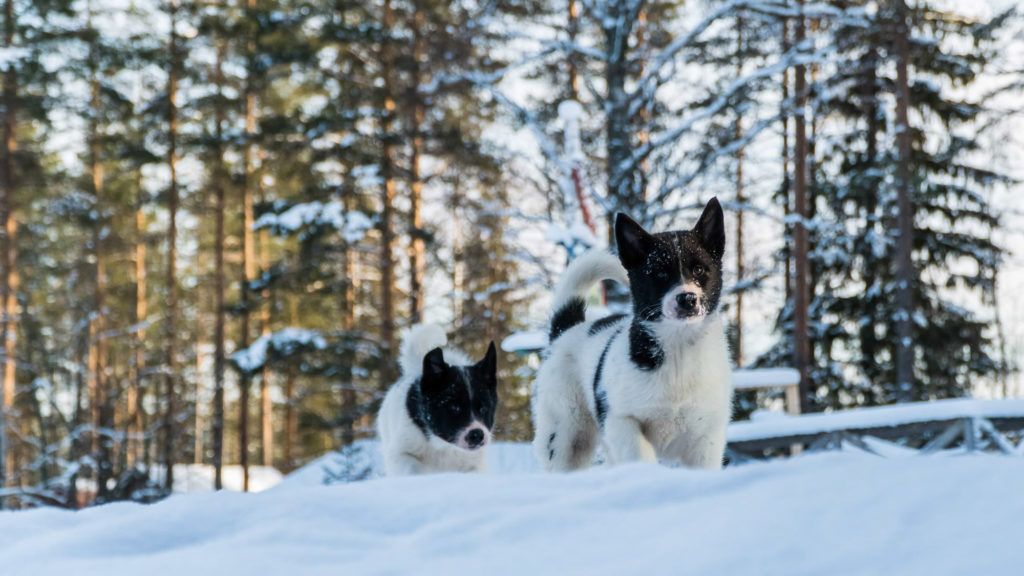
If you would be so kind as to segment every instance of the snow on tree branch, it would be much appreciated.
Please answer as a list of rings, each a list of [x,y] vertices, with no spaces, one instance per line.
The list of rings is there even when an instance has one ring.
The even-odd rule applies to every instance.
[[[347,242],[358,242],[374,224],[363,212],[353,211],[346,213],[342,202],[335,200],[324,203],[318,201],[296,204],[280,213],[268,213],[261,216],[254,224],[254,229],[268,228],[278,234],[289,234],[309,226],[330,227],[339,231]]]
[[[267,362],[270,355],[288,356],[303,348],[311,348],[319,350],[326,348],[327,343],[319,331],[289,327],[268,335],[260,336],[250,347],[235,352],[231,357],[241,371],[246,372],[253,372],[262,368]]]

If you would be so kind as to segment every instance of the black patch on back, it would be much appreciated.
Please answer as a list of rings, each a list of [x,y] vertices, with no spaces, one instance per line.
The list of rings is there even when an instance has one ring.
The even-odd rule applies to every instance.
[[[549,460],[553,460],[555,452],[553,445],[556,438],[556,433],[552,432],[548,440]]]
[[[577,297],[570,300],[555,312],[551,321],[549,335],[549,343],[552,343],[562,334],[573,327],[584,322],[586,306],[582,298]]]
[[[410,418],[417,427],[426,435],[430,435],[426,422],[421,411],[422,402],[420,393],[419,380],[409,387],[407,394],[406,403],[406,409]]]
[[[660,343],[638,319],[634,318],[630,328],[629,354],[632,361],[640,370],[650,371],[659,368],[664,362],[665,353]]]
[[[610,337],[603,350],[598,362],[595,372],[593,382],[593,390],[595,402],[595,412],[600,427],[603,429],[608,410],[607,393],[601,385],[601,378],[606,357],[611,346],[616,337],[622,332],[621,328]]]
[[[592,324],[588,330],[588,334],[592,336],[597,334],[606,329],[612,326],[621,320],[627,315],[623,314],[614,314],[598,319]]]
[[[434,349],[425,356],[422,376],[411,386],[406,401],[407,412],[412,420],[425,434],[437,436],[449,443],[456,443],[459,433],[476,419],[492,430],[497,406],[496,355],[492,344],[487,355],[481,362],[468,366],[451,366],[444,361],[441,349]]]

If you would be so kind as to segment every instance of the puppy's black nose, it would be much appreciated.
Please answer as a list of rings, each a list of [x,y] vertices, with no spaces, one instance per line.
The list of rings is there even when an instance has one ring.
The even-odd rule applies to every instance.
[[[480,429],[473,429],[467,434],[466,439],[468,444],[471,448],[475,448],[483,444],[485,437],[484,432]]]
[[[676,296],[677,306],[679,310],[686,312],[691,312],[696,309],[698,302],[698,298],[696,294],[691,292],[684,293],[681,293]]]

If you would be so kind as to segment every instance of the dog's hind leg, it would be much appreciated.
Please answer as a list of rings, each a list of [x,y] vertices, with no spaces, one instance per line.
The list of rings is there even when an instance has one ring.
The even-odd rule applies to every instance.
[[[596,422],[588,411],[577,420],[576,434],[570,440],[568,450],[569,470],[576,470],[588,468],[593,463],[599,432]]]
[[[593,461],[597,440],[596,425],[591,418],[575,418],[566,412],[558,416],[552,414],[537,417],[537,432],[533,443],[535,454],[542,467],[547,471],[556,472],[564,472],[588,468]]]
[[[557,373],[558,379],[552,378],[552,372],[542,370],[535,387],[533,407],[535,434],[533,445],[536,458],[544,470],[562,472],[586,468],[592,463],[598,435],[597,424],[586,406],[586,400],[579,385],[564,373]]]

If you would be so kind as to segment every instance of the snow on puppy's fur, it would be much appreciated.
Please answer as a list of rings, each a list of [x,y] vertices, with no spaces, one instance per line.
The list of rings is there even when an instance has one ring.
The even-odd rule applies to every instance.
[[[408,475],[447,471],[483,471],[486,463],[486,447],[490,442],[497,403],[496,352],[493,341],[481,362],[473,363],[460,352],[443,348],[447,341],[444,331],[437,325],[423,324],[413,327],[403,343],[400,360],[404,376],[387,392],[378,415],[377,424],[386,474],[391,475]]]
[[[548,358],[541,365],[535,382],[533,404],[535,456],[548,471],[567,471],[590,466],[599,440],[610,463],[669,460],[693,467],[720,468],[723,457],[727,424],[731,414],[731,383],[726,340],[718,308],[722,285],[722,261],[725,245],[723,214],[717,199],[710,200],[693,230],[650,234],[628,216],[619,213],[615,227],[619,258],[605,251],[590,251],[571,264],[556,289]],[[615,315],[585,323],[583,294],[602,278],[630,285],[633,315]]]

